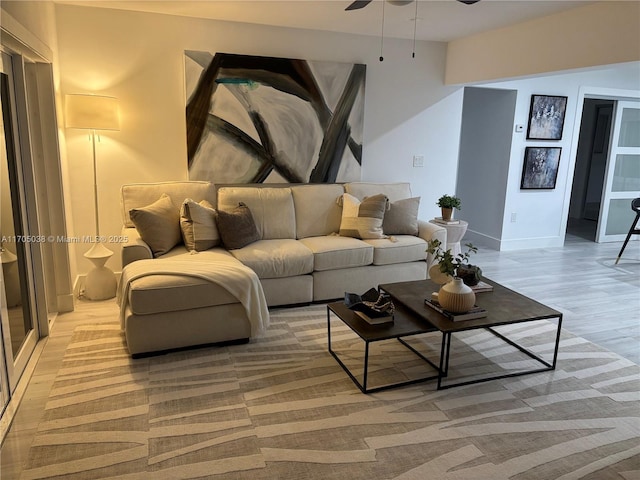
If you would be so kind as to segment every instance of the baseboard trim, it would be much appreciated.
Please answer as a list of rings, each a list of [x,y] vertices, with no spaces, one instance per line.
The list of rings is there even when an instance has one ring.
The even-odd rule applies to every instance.
[[[500,239],[475,231],[471,230],[467,230],[462,243],[479,243],[486,246],[491,249],[500,251]]]
[[[57,310],[59,313],[70,312],[74,310],[74,296],[73,292],[68,294],[60,295],[57,296]]]
[[[491,249],[502,251],[511,251],[531,249],[558,247],[564,246],[564,237],[559,236],[553,237],[543,237],[506,240],[497,238],[475,231],[467,230],[463,242],[479,243]]]

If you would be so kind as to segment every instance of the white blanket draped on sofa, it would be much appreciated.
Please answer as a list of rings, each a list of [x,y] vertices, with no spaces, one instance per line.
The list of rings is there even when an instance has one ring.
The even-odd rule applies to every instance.
[[[198,256],[194,254],[193,258],[174,260],[170,258],[162,259],[146,259],[136,261],[126,266],[123,270],[117,298],[120,308],[121,327],[124,328],[124,313],[128,304],[130,283],[136,279],[150,275],[167,275],[190,276],[204,279],[222,287],[239,300],[245,309],[251,324],[251,336],[255,337],[263,335],[269,325],[269,314],[262,286],[255,272],[246,266],[233,262],[216,262],[214,269],[206,262],[199,261]]]

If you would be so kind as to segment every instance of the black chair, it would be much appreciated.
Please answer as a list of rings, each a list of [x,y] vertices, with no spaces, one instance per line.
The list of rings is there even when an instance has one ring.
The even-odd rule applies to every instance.
[[[632,223],[626,238],[624,242],[615,263],[617,265],[630,239],[631,235],[636,234],[640,234],[640,229],[636,228],[640,217],[640,198],[635,198],[631,203],[631,209],[636,212],[636,217]]]

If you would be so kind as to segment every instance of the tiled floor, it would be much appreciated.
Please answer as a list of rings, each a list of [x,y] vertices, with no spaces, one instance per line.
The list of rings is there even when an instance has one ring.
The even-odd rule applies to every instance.
[[[614,265],[621,243],[599,244],[584,240],[581,236],[568,235],[564,247],[508,252],[499,252],[478,246],[480,251],[472,259],[472,263],[482,266],[484,275],[563,312],[564,316],[564,328],[640,364],[640,242],[634,241],[628,247],[619,265]],[[23,399],[1,450],[0,479],[5,480],[18,479],[39,422],[52,384],[73,331],[80,324],[111,321],[119,314],[114,299],[100,302],[77,301],[75,311],[59,316],[45,345]]]

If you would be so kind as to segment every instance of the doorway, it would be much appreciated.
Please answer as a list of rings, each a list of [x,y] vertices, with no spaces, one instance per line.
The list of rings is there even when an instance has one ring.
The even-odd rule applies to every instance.
[[[614,100],[586,98],[584,102],[580,127],[578,144],[567,228],[567,233],[595,242],[605,176],[613,113],[615,104]]]

